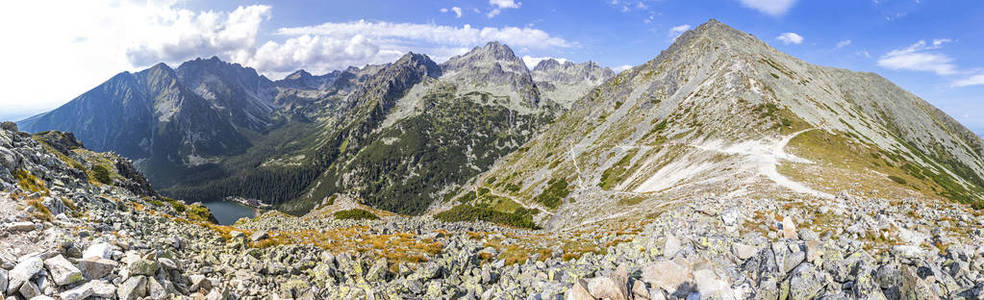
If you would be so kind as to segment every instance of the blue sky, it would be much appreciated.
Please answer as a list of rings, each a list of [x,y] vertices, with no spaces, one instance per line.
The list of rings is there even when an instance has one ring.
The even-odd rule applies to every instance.
[[[0,27],[22,29],[12,33],[12,44],[31,45],[0,50],[0,62],[7,67],[0,96],[0,119],[18,118],[52,109],[123,70],[137,70],[162,61],[174,66],[189,58],[213,56],[251,66],[275,80],[300,67],[317,74],[346,66],[388,62],[408,51],[425,53],[440,61],[490,40],[502,40],[531,63],[544,56],[580,61],[592,60],[614,68],[637,65],[651,59],[672,43],[673,37],[712,18],[753,35],[787,53],[817,64],[878,73],[946,111],[979,134],[984,134],[984,63],[981,51],[984,42],[984,4],[980,1],[879,0],[819,1],[774,0],[660,1],[597,0],[577,1],[367,1],[206,1],[146,2],[26,3],[0,13]]]

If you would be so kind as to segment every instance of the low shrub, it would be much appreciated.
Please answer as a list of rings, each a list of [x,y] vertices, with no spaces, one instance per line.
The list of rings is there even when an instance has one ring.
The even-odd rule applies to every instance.
[[[372,213],[368,211],[361,209],[350,209],[338,211],[333,214],[333,217],[338,220],[377,220],[381,218]]]
[[[99,165],[93,165],[92,170],[94,179],[99,182],[110,186],[113,182],[108,169],[103,166]]]
[[[435,219],[446,222],[454,222],[473,221],[480,220],[505,225],[522,228],[539,229],[539,226],[533,221],[532,217],[537,211],[520,208],[512,213],[507,213],[494,210],[490,208],[467,205],[458,205],[449,210],[439,213],[434,216]]]

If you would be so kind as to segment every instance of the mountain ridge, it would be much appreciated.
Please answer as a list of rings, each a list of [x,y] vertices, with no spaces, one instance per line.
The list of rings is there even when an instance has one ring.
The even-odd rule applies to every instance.
[[[755,197],[817,197],[832,199],[844,189],[879,190],[885,195],[939,197],[965,203],[981,203],[984,162],[967,129],[925,101],[897,87],[880,76],[812,65],[787,55],[751,36],[713,20],[685,33],[653,60],[622,72],[579,99],[544,132],[482,174],[458,198],[475,204],[513,202],[542,209],[537,222],[552,227],[572,226],[632,215],[642,215],[673,201],[703,194]],[[482,197],[469,191],[489,190],[494,196]],[[451,208],[456,202],[448,201],[436,211]],[[610,215],[604,211],[623,210],[624,214]],[[859,187],[850,178],[865,178]]]

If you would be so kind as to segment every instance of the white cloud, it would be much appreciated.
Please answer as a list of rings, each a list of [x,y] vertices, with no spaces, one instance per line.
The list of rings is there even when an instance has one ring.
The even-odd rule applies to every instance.
[[[519,8],[521,4],[521,3],[516,2],[513,0],[489,0],[489,4],[496,7],[497,8],[503,9],[508,8]]]
[[[957,87],[962,87],[978,85],[984,85],[984,74],[978,74],[962,80],[955,81],[952,85],[952,86]]]
[[[790,32],[786,32],[779,35],[776,39],[777,39],[787,45],[792,44],[800,44],[802,43],[804,38],[798,34]]]
[[[138,36],[135,45],[126,50],[127,57],[134,66],[144,66],[162,62],[177,63],[200,56],[219,55],[240,61],[249,57],[255,45],[260,23],[270,17],[270,6],[258,5],[256,6],[240,7],[228,13],[210,11],[197,13],[185,10],[170,11],[155,17],[162,18],[159,23],[145,29],[149,31],[147,35]]]
[[[613,68],[613,71],[617,73],[633,68],[629,65],[621,65],[623,66],[618,66]]]
[[[942,45],[950,41],[949,39],[936,39],[930,44],[923,40],[921,40],[916,43],[905,48],[893,50],[884,55],[878,60],[877,64],[882,67],[894,70],[930,71],[942,75],[947,75],[956,73],[957,67],[952,63],[952,59],[944,54],[934,52],[932,51],[942,48]]]
[[[507,9],[517,9],[523,4],[520,2],[516,2],[513,0],[489,0],[489,4],[494,8],[488,12],[487,15],[488,18],[492,18],[500,14],[502,10]]]
[[[527,55],[521,58],[524,63],[527,67],[527,68],[532,70],[539,63],[544,60],[551,59],[557,60],[558,62],[563,63],[567,62],[568,60],[564,58],[548,57],[534,57]]]
[[[512,47],[543,50],[574,47],[575,44],[538,29],[513,27],[492,27],[476,28],[466,25],[459,27],[428,24],[373,22],[361,20],[347,23],[326,23],[314,26],[282,28],[275,34],[288,37],[284,42],[269,41],[258,48],[255,55],[247,64],[253,66],[275,78],[302,67],[312,72],[320,73],[353,65],[390,62],[411,50],[427,54],[437,61],[465,52],[472,47],[491,41],[500,41]]]
[[[766,14],[774,16],[782,16],[795,4],[796,0],[738,0],[745,6],[754,9]]]
[[[455,14],[456,18],[460,18],[462,15],[462,9],[459,7],[455,6],[449,9],[447,8],[442,8],[441,7],[440,12],[445,13],[452,12]]]
[[[6,113],[21,112],[31,114],[54,108],[88,90],[121,71],[134,71],[162,61],[172,64],[194,57],[217,55],[226,59],[241,59],[253,51],[260,25],[269,18],[271,7],[262,5],[243,6],[230,11],[194,11],[178,7],[175,0],[167,2],[104,0],[100,1],[28,1],[5,3],[4,9],[0,10],[0,28],[4,28],[4,40],[6,47],[0,47],[0,63],[6,72],[0,73],[0,81],[18,87],[0,90],[0,109]]]
[[[840,49],[841,48],[848,46],[852,44],[852,41],[850,40],[845,40],[841,41],[836,44],[836,48]]]
[[[687,24],[683,24],[683,25],[676,26],[671,28],[668,32],[668,36],[669,36],[674,39],[675,39],[682,34],[691,28],[691,25]]]

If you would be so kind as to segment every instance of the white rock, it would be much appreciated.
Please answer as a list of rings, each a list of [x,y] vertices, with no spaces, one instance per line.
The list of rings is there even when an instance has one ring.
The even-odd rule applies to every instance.
[[[116,296],[116,287],[110,283],[94,280],[72,289],[65,291],[60,294],[61,299],[66,300],[78,300],[85,299],[92,296],[110,299]]]
[[[7,227],[8,230],[13,232],[30,231],[37,229],[34,223],[25,221],[26,222],[18,222],[10,223]]]
[[[8,283],[8,272],[0,267],[0,294],[4,294],[6,292]]]
[[[565,294],[565,300],[593,300],[595,299],[589,292],[587,287],[587,283],[583,280],[577,280],[569,290]]]
[[[55,283],[59,286],[63,286],[73,284],[83,280],[82,272],[70,262],[61,255],[45,260],[44,264],[53,277]]]
[[[782,224],[783,228],[782,229],[783,237],[787,239],[798,239],[797,229],[796,231],[796,225],[792,218],[788,216],[783,218]]]
[[[741,217],[741,212],[736,208],[729,208],[723,212],[720,216],[725,226],[733,226],[738,225]]]
[[[696,281],[698,290],[702,298],[717,299],[735,299],[734,293],[731,291],[730,286],[726,281],[720,279],[712,270],[705,269],[694,272],[694,281]]]
[[[735,256],[742,260],[746,260],[753,257],[757,254],[757,249],[751,246],[741,243],[736,243],[732,245],[732,251]]]
[[[681,249],[681,241],[673,235],[669,235],[666,239],[663,249],[663,255],[668,258],[671,258],[677,254]]]
[[[30,257],[15,266],[9,273],[9,284],[7,288],[7,293],[9,294],[20,289],[22,284],[29,281],[32,277],[42,270],[43,266],[43,263],[41,259],[37,257]]]
[[[82,258],[89,258],[96,257],[104,259],[111,259],[114,250],[112,245],[108,243],[104,242],[100,242],[89,246],[84,252]]]
[[[617,280],[607,277],[597,277],[588,281],[587,287],[589,292],[593,297],[601,299],[620,300],[627,300],[628,296],[625,291],[625,287],[621,287]]]
[[[693,280],[690,268],[685,262],[678,263],[674,261],[664,260],[648,266],[643,269],[642,280],[654,286],[662,288],[670,293],[674,293],[682,284]]]
[[[911,245],[897,245],[892,247],[892,252],[902,257],[907,258],[919,258],[926,252],[917,246]]]

